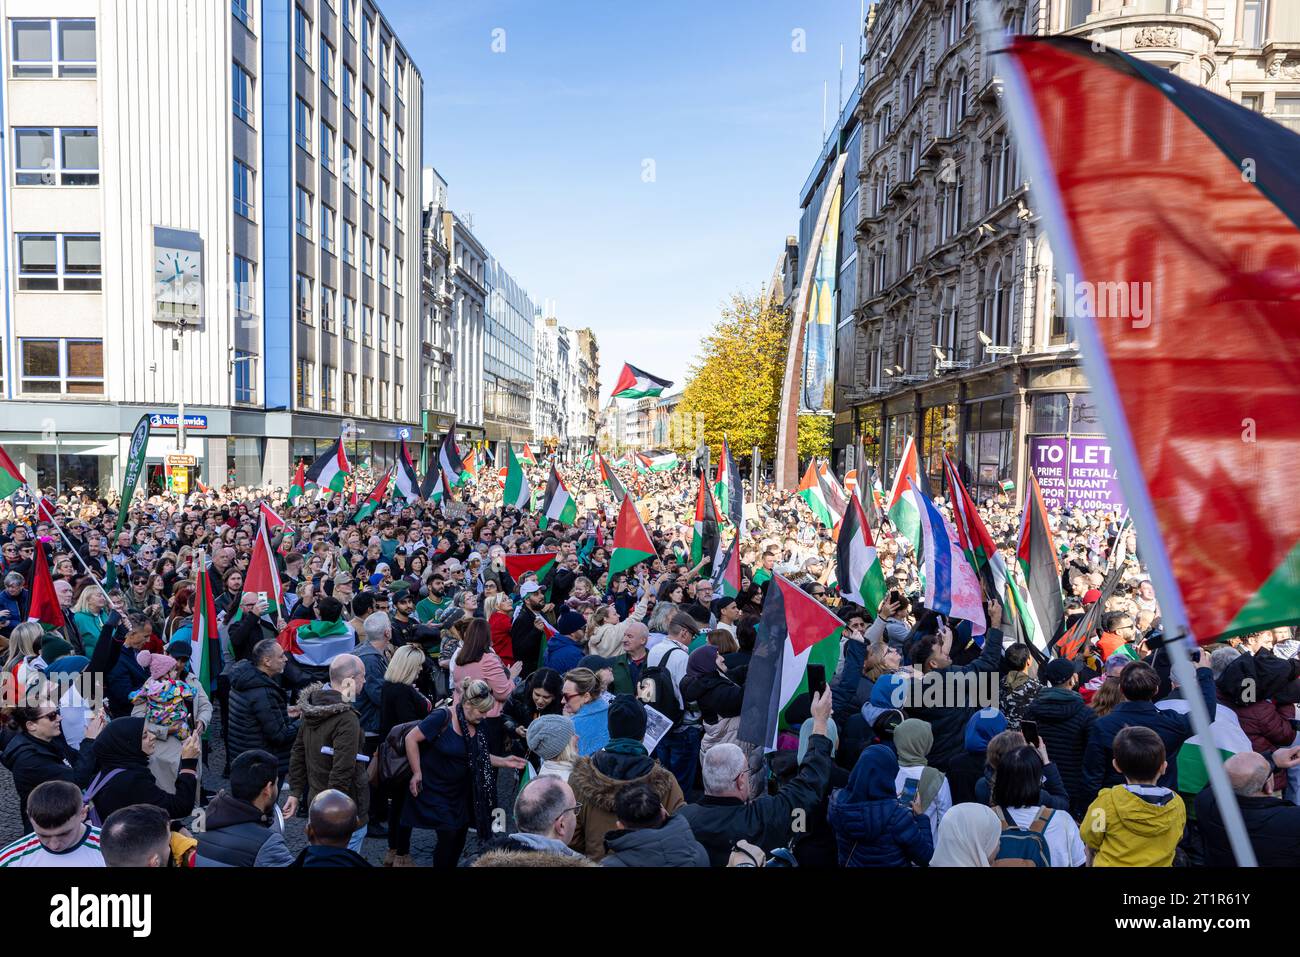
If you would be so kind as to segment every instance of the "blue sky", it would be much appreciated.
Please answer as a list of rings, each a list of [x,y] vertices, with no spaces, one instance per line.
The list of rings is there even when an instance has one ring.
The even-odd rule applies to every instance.
[[[681,384],[700,340],[733,290],[755,293],[769,278],[787,234],[797,233],[798,193],[821,147],[823,82],[829,83],[828,123],[837,111],[840,44],[844,44],[846,98],[857,79],[859,0],[702,0],[647,3],[581,0],[381,0],[381,8],[420,69],[424,83],[424,160],[448,180],[451,207],[472,214],[476,234],[538,304],[552,298],[563,325],[594,328],[601,346],[602,395],[606,397],[624,360]],[[645,181],[646,161],[653,161],[653,181]],[[793,51],[800,29],[805,52]]]

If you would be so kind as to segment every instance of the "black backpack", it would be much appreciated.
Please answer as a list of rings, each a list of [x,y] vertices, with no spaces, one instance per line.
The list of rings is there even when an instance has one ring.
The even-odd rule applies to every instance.
[[[678,727],[685,713],[675,690],[675,682],[667,664],[672,654],[678,651],[685,653],[674,641],[671,648],[661,657],[660,664],[643,668],[637,683],[636,696],[645,706],[653,708],[672,722],[674,728]]]

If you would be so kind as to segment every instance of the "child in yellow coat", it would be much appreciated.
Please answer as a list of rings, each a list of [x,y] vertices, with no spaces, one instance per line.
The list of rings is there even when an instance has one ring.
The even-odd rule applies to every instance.
[[[1166,769],[1166,751],[1162,740],[1156,732],[1144,726],[1128,726],[1119,731],[1113,742],[1114,767],[1125,777],[1126,784],[1102,790],[1087,810],[1080,829],[1082,838],[1089,849],[1093,866],[1160,867],[1171,865],[1185,826],[1186,814],[1184,803],[1179,795],[1157,783]]]

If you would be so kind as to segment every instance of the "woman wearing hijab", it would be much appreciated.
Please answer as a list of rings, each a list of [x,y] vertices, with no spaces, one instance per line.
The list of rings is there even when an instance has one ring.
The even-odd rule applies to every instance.
[[[839,867],[835,835],[827,821],[829,797],[835,791],[848,785],[849,771],[833,763],[826,795],[815,807],[809,809],[805,831],[796,837],[791,848],[799,867],[830,868]],[[802,766],[809,747],[815,719],[809,718],[801,724],[797,757],[798,766]],[[830,739],[832,758],[836,755],[840,741],[838,727],[833,719],[827,719],[826,736]]]
[[[895,786],[899,768],[894,752],[884,745],[873,745],[863,752],[849,777],[848,786],[832,794],[826,817],[836,837],[839,864],[843,867],[896,867],[928,864],[933,852],[933,843],[929,823],[922,810],[919,794],[909,807],[899,802]]]
[[[736,679],[729,674],[724,660],[716,646],[708,643],[691,652],[688,657],[686,673],[679,686],[685,701],[695,701],[701,712],[704,729],[699,752],[701,766],[708,751],[717,744],[727,742],[740,744],[737,740],[744,689],[737,681],[742,681],[746,668],[742,666]]]
[[[939,826],[936,848],[930,863],[930,867],[989,867],[1000,845],[1001,827],[996,814],[988,806],[972,803],[955,805],[944,817]]]
[[[947,774],[953,804],[973,802],[977,801],[975,789],[977,783],[985,774],[987,748],[993,738],[1007,729],[1007,718],[996,707],[978,711],[969,718],[965,727],[962,752],[951,761]]]
[[[163,808],[171,818],[183,818],[194,812],[198,783],[197,768],[201,745],[201,736],[193,733],[185,739],[180,749],[180,769],[176,777],[174,793],[169,793],[158,786],[150,766],[150,757],[158,743],[156,737],[147,731],[143,717],[125,717],[111,720],[94,742],[95,775],[86,791],[86,804],[92,805],[100,820],[105,821],[114,810],[134,804],[149,804]]]
[[[913,796],[919,797],[921,806],[930,822],[932,838],[937,843],[939,825],[943,817],[952,806],[952,798],[945,774],[928,765],[928,756],[933,744],[933,733],[929,724],[918,719],[911,718],[903,721],[895,728],[893,738],[900,768],[896,781],[897,794],[909,804]]]

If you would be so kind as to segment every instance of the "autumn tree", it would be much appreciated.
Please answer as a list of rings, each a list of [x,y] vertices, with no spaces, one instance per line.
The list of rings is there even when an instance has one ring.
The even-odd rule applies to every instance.
[[[702,424],[703,438],[710,448],[713,462],[717,463],[725,433],[734,456],[744,461],[756,444],[765,460],[774,458],[781,389],[791,321],[785,310],[770,301],[735,293],[710,334],[702,340],[696,361],[688,368],[688,379],[678,411]]]
[[[797,422],[797,448],[800,461],[805,461],[813,456],[824,458],[830,455],[832,443],[832,420],[830,416],[815,414],[799,414]]]

